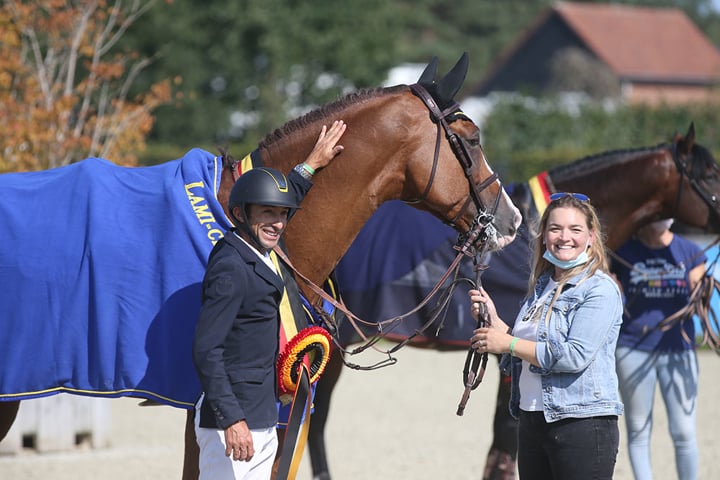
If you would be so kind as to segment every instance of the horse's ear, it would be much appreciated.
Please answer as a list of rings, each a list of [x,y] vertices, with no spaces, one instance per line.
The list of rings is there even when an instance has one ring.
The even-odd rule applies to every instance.
[[[468,69],[469,60],[468,59],[468,53],[465,51],[456,64],[438,83],[438,96],[444,101],[451,103],[464,82]]]
[[[685,137],[686,142],[688,143],[690,147],[688,148],[692,148],[692,144],[693,146],[695,142],[695,133],[694,122],[691,122],[687,133]]]
[[[675,139],[675,143],[681,148],[680,155],[686,155],[690,154],[695,143],[695,135],[694,122],[691,122],[688,131],[684,137],[677,133]]]
[[[425,68],[420,77],[417,83],[421,85],[426,86],[430,85],[434,83],[437,72],[438,61],[438,57],[434,56]]]

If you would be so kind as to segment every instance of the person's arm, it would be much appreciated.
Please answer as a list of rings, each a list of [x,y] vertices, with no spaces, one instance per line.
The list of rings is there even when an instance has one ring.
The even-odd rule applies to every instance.
[[[526,361],[535,366],[540,366],[536,353],[537,349],[537,342],[531,340],[523,339],[513,336],[508,346],[507,352],[502,353],[509,353],[514,356]]]
[[[341,119],[333,122],[329,129],[324,125],[322,128],[315,146],[304,162],[312,170],[308,173],[314,174],[314,172],[326,166],[339,154],[344,150],[343,146],[338,144],[338,142],[346,130],[347,126]]]
[[[688,278],[690,286],[690,293],[694,290],[697,284],[699,284],[705,274],[706,268],[705,270],[705,265],[706,264],[702,263],[691,269],[688,273]]]
[[[255,454],[252,435],[245,421],[241,420],[230,426],[224,430],[224,434],[226,446],[225,455],[236,461],[250,461]]]
[[[242,303],[247,286],[244,275],[239,275],[234,263],[226,260],[211,259],[203,284],[203,299],[194,335],[192,349],[193,360],[205,396],[204,400],[215,414],[218,426],[226,428],[245,418],[245,414],[234,393],[225,367],[224,352],[226,337],[231,330],[237,313]]]
[[[346,130],[346,125],[342,120],[334,121],[329,129],[325,126],[323,126],[317,141],[313,149],[304,162],[296,165],[288,174],[288,180],[298,202],[301,203],[303,199],[307,194],[312,186],[312,179],[314,174],[320,169],[326,166],[338,155],[344,150],[344,146],[336,144]],[[289,218],[295,213],[293,211]]]
[[[575,308],[563,313],[563,319],[557,318],[559,323],[550,327],[556,329],[554,334],[540,340],[536,345],[536,353],[539,366],[549,372],[579,372],[586,368],[593,360],[598,352],[602,351],[611,336],[616,335],[622,322],[622,300],[614,280],[597,272],[592,278],[585,281],[582,285],[588,287],[588,282],[592,282],[590,288],[582,288],[582,298]]]
[[[500,354],[508,353],[527,361],[534,365],[540,366],[536,355],[536,342],[515,337],[511,334],[511,330],[507,325],[498,315],[494,303],[485,290],[469,290],[472,317],[477,321],[479,313],[479,304],[484,303],[487,307],[490,326],[475,329],[470,340],[472,348],[480,352],[486,352]]]

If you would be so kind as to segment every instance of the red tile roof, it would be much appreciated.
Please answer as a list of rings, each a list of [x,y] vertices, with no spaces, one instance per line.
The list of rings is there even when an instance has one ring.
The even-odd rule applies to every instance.
[[[679,80],[705,82],[720,77],[720,54],[718,50],[690,19],[680,9],[619,5],[560,2],[553,8],[576,33],[588,47],[619,76],[631,79],[660,80]]]

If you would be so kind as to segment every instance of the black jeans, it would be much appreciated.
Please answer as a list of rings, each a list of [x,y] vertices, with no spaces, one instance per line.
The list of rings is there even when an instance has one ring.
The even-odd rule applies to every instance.
[[[618,416],[607,416],[584,418],[572,418],[550,423],[546,422],[542,412],[520,412],[518,430],[518,471],[520,480],[609,480],[613,478],[619,443]]]

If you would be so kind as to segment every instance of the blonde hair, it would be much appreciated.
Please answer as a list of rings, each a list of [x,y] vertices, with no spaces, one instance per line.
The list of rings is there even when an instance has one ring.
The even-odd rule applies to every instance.
[[[551,271],[556,267],[542,257],[546,248],[543,242],[549,216],[556,208],[573,208],[582,213],[585,218],[587,230],[594,235],[594,239],[587,251],[589,259],[588,263],[566,270],[558,280],[558,288],[553,300],[553,304],[562,289],[562,285],[570,278],[587,268],[587,277],[592,276],[596,271],[600,270],[607,273],[609,269],[608,259],[605,247],[605,240],[596,211],[589,201],[580,200],[571,195],[571,193],[549,203],[540,220],[535,238],[531,265],[531,274],[528,286],[528,295],[532,296],[536,284],[540,276],[546,272]]]

